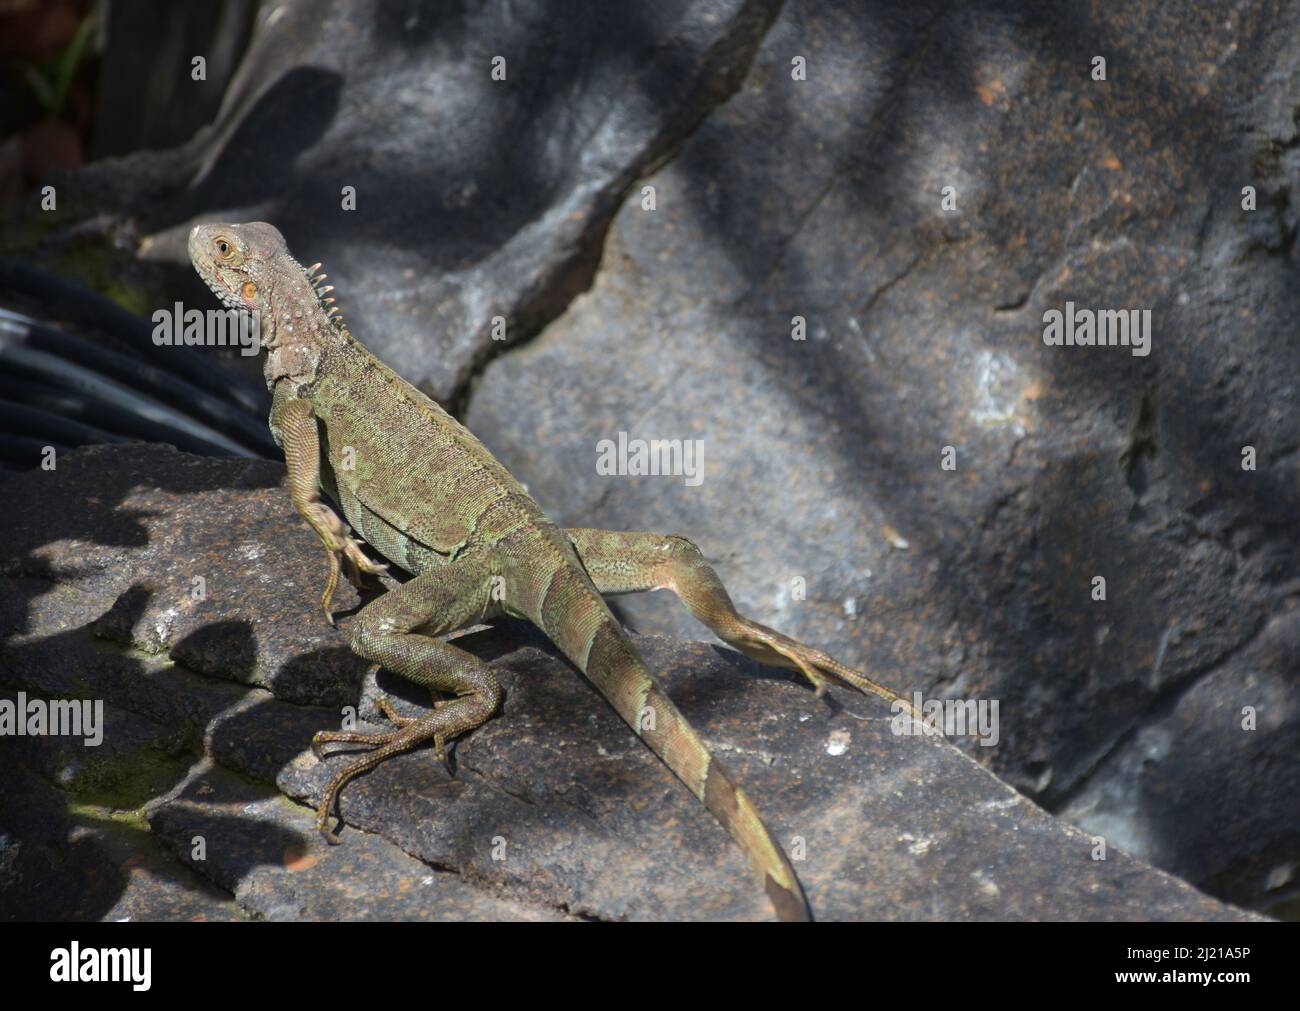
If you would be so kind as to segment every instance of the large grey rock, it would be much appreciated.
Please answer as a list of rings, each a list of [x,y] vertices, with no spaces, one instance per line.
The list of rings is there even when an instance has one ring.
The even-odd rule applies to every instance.
[[[1129,806],[1126,843],[1155,834],[1150,858],[1223,895],[1267,907],[1293,897],[1300,823],[1295,805],[1209,803],[1206,784],[1248,780],[1252,794],[1295,797],[1300,781],[1294,717],[1296,654],[1278,654],[1267,674],[1240,664],[1295,591],[1297,454],[1295,237],[1299,158],[1297,12],[1144,2],[1094,16],[1070,4],[803,3],[784,4],[737,96],[711,114],[674,160],[646,180],[658,197],[652,211],[633,196],[614,219],[594,285],[536,340],[492,360],[476,388],[466,419],[563,523],[686,533],[715,561],[742,610],[864,666],[898,689],[1001,701],[1003,740],[973,754],[1026,794],[1099,828],[1093,797],[1119,791]],[[1151,308],[1154,350],[1044,346],[1044,312],[1070,300],[1082,308]],[[705,481],[600,475],[597,444],[628,437],[703,440]],[[1142,753],[1162,784],[1195,772],[1176,753],[1220,770],[1173,792],[1208,803],[1170,803],[1132,788],[1130,746],[1149,730],[1180,743]],[[1255,674],[1272,682],[1270,727],[1239,748],[1203,719],[1258,704]],[[624,605],[641,630],[693,636],[699,629],[672,600]],[[1230,808],[1241,830],[1206,843]],[[1256,187],[1258,210],[1242,210],[1244,185]],[[1090,78],[1095,55],[1107,58],[1106,81]],[[791,340],[793,316],[806,319],[806,341]],[[1244,446],[1256,448],[1258,469],[1242,471]],[[792,80],[793,59],[806,60],[807,80]]]
[[[267,8],[214,127],[181,148],[92,166],[60,180],[60,214],[27,216],[0,244],[74,266],[89,247],[112,266],[106,283],[212,304],[182,262],[181,236],[195,218],[271,217],[303,258],[325,260],[356,332],[409,377],[455,405],[562,522],[689,533],[714,559],[743,609],[908,689],[1002,703],[1001,744],[971,754],[1026,794],[1230,899],[1277,911],[1296,901],[1297,817],[1293,804],[1212,802],[1229,783],[1248,782],[1251,798],[1297,795],[1293,654],[1284,643],[1296,569],[1295,250],[1300,166],[1298,13],[1265,3],[1173,5],[1147,0],[1103,12],[1068,3],[705,2],[639,5],[448,6],[294,2]],[[122,584],[112,549],[84,545],[112,611],[95,616],[103,636],[285,699],[338,709],[360,672],[335,638],[310,639],[320,558],[285,598],[220,623],[181,590],[206,571],[216,596],[235,593],[191,532],[189,554],[154,587]],[[1084,308],[1151,308],[1154,352],[1043,346],[1043,313],[1070,300]],[[598,476],[596,445],[620,433],[705,441],[705,482]],[[639,629],[676,636],[701,634],[673,600],[622,604]],[[508,339],[538,338],[517,348],[488,339],[493,315],[509,319]],[[104,680],[130,686],[132,669],[99,658]],[[1234,729],[1246,706],[1260,710],[1252,737]],[[338,210],[342,186],[358,186],[358,212]],[[55,509],[45,520],[52,535],[77,529]],[[264,543],[265,561],[280,566],[291,546]],[[492,56],[506,56],[507,81],[490,82]],[[268,517],[239,495],[253,530]],[[806,319],[807,340],[790,340],[792,316]],[[1241,470],[1244,446],[1257,450],[1257,470]],[[1107,58],[1107,80],[1090,77],[1095,56]],[[1241,209],[1245,185],[1256,188],[1257,210]],[[31,561],[32,587],[52,575]],[[269,768],[279,752],[245,756]]]
[[[181,885],[138,910],[159,917],[215,916],[210,886],[234,898],[224,914],[274,918],[768,918],[771,910],[726,834],[595,693],[535,632],[515,624],[469,633],[459,641],[494,662],[507,696],[500,715],[456,745],[453,776],[425,749],[389,761],[344,789],[342,847],[327,848],[314,833],[312,808],[338,759],[317,761],[306,747],[314,730],[338,724],[340,705],[356,705],[363,720],[379,720],[361,662],[322,662],[344,643],[349,616],[333,631],[315,610],[323,559],[313,534],[293,513],[277,466],[195,458],[135,443],[62,456],[54,472],[32,471],[4,482],[14,517],[0,565],[0,681],[9,693],[101,699],[108,713],[103,750],[86,759],[79,741],[5,738],[6,759],[34,800],[0,808],[0,870],[23,866],[14,854],[71,854],[72,842],[53,813],[68,806],[134,826],[136,846],[185,862],[195,905]],[[795,863],[817,915],[825,919],[1240,919],[1246,915],[1110,847],[1101,861],[1097,841],[1037,808],[942,739],[898,735],[883,704],[854,696],[828,706],[795,679],[706,644],[643,636],[636,641],[672,696],[754,798],[778,837],[802,858]],[[53,893],[44,914],[55,918],[118,909],[110,892],[88,907],[72,884]],[[406,707],[428,707],[420,692],[383,672],[380,685]],[[7,873],[0,889],[21,919],[22,874]],[[212,626],[244,649],[187,646]],[[207,580],[204,600],[191,597],[195,572]]]

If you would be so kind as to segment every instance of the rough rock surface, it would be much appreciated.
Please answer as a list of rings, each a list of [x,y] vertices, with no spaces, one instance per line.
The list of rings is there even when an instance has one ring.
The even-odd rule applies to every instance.
[[[461,643],[494,661],[507,695],[501,714],[455,747],[453,776],[426,749],[393,759],[343,792],[344,846],[327,848],[314,832],[311,806],[332,769],[304,749],[314,730],[337,724],[343,705],[374,721],[373,688],[360,661],[340,653],[344,634],[326,627],[315,606],[324,559],[309,530],[294,516],[276,464],[194,458],[163,447],[133,445],[91,448],[61,458],[54,472],[32,471],[4,482],[15,516],[0,565],[0,600],[4,600],[0,674],[7,695],[100,699],[105,706],[104,743],[93,750],[70,738],[0,738],[16,783],[0,810],[0,895],[6,917],[112,915],[155,917],[532,919],[767,918],[771,913],[725,833],[587,685],[529,629],[513,624],[466,634]],[[796,865],[818,916],[827,919],[1239,919],[1246,915],[1112,848],[1098,861],[1096,840],[1041,810],[941,739],[895,734],[885,706],[856,696],[828,707],[797,681],[711,645],[644,637],[637,640],[675,700],[755,797],[777,835],[801,857]],[[382,686],[405,707],[428,705],[409,685],[381,673]],[[59,888],[38,894],[42,859],[65,867]],[[131,826],[130,841],[97,842],[113,826]],[[210,629],[245,648],[213,648]]]
[[[744,611],[831,647],[901,689],[1001,700],[1002,742],[974,755],[1028,795],[1220,895],[1270,909],[1297,894],[1300,764],[1296,652],[1265,648],[1295,621],[1299,436],[1294,327],[1300,301],[1295,269],[1300,74],[1294,46],[1278,47],[1279,17],[1295,36],[1296,10],[1151,3],[1088,12],[1079,5],[786,3],[738,94],[709,117],[675,158],[651,178],[657,206],[627,201],[611,228],[594,286],[536,340],[493,360],[475,389],[466,420],[563,523],[686,533],[716,562]],[[1152,309],[1153,351],[1043,345],[1043,313],[1070,300],[1080,307]],[[622,431],[631,438],[703,440],[704,479],[601,476],[596,445]],[[670,601],[628,602],[626,615],[641,630],[693,636],[698,626]],[[1106,82],[1089,77],[1094,54],[1108,58]],[[793,57],[807,59],[807,81],[791,81]],[[1258,210],[1241,209],[1244,185],[1256,187]],[[806,341],[791,340],[793,316],[806,319]],[[943,187],[955,187],[956,211],[942,210]],[[1255,447],[1257,470],[1242,471],[1245,446]],[[1254,730],[1241,729],[1246,707],[1259,710]]]
[[[1216,3],[908,2],[680,0],[646,15],[639,4],[413,5],[289,0],[265,10],[213,128],[181,148],[92,165],[59,181],[60,214],[33,214],[0,245],[19,245],[41,221],[35,255],[58,264],[105,236],[117,281],[152,270],[152,291],[211,305],[182,261],[183,231],[196,219],[265,217],[280,225],[301,257],[324,260],[356,332],[408,377],[455,407],[561,522],[688,533],[713,558],[744,611],[840,654],[899,688],[1001,702],[1001,743],[971,754],[1026,795],[1222,897],[1271,911],[1293,910],[1300,892],[1300,760],[1294,649],[1300,428],[1294,331],[1300,164],[1300,10],[1274,2]],[[233,649],[240,683],[337,706],[354,672],[334,639],[306,647],[313,593],[287,594],[251,632],[244,612],[217,627],[143,589],[121,598],[104,626],[156,638],[177,622],[182,663],[209,675]],[[1043,313],[1070,301],[1082,308],[1152,310],[1152,351],[1043,345]],[[596,445],[619,435],[704,441],[704,481],[597,475]],[[695,637],[700,629],[670,600],[625,604],[640,630]],[[357,212],[340,211],[341,188],[357,186]],[[491,340],[494,315],[508,320],[505,342]],[[489,77],[496,55],[506,57],[506,81]],[[55,536],[76,523],[48,516]],[[282,546],[264,545],[277,574]]]

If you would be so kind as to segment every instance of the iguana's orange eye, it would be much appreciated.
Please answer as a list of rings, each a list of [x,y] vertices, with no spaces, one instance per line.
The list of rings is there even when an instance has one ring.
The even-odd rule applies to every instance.
[[[248,301],[252,301],[255,297],[257,293],[257,289],[254,282],[248,281],[243,285],[242,290],[243,297]]]
[[[218,239],[215,244],[219,254],[224,258],[229,256],[232,248],[229,242],[224,239]]]

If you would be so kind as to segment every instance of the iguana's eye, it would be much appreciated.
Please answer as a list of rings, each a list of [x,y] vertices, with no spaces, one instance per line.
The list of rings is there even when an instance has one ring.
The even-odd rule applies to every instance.
[[[215,244],[218,252],[223,258],[228,258],[231,252],[232,248],[231,244],[226,240],[222,238],[217,239]]]

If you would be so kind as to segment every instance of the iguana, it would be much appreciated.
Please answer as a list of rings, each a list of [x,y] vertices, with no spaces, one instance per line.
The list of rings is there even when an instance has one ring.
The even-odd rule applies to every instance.
[[[395,728],[386,732],[320,731],[311,742],[318,758],[327,743],[361,744],[373,749],[339,769],[323,791],[316,824],[330,843],[329,814],[344,783],[391,757],[431,740],[444,761],[447,741],[488,721],[503,694],[490,664],[437,637],[503,613],[530,620],[585,674],[617,712],[719,820],[757,871],[780,919],[810,920],[810,908],[791,865],[748,799],[652,677],[601,595],[670,588],[693,614],[725,642],[763,664],[801,670],[821,696],[832,681],[911,707],[894,692],[821,652],[738,614],[718,576],[691,541],[681,536],[558,527],[480,441],[442,408],[392,371],[350,334],[317,264],[305,269],[291,256],[279,231],[268,223],[197,225],[188,236],[189,255],[198,273],[226,307],[255,313],[265,350],[264,376],[273,397],[269,429],[285,455],[292,503],[325,544],[330,566],[321,604],[332,625],[331,601],[342,568],[354,583],[387,567],[370,559],[321,492],[328,496],[363,542],[414,577],[363,607],[350,629],[352,651],[436,693],[433,710],[420,718],[402,717],[383,696],[377,702]]]

